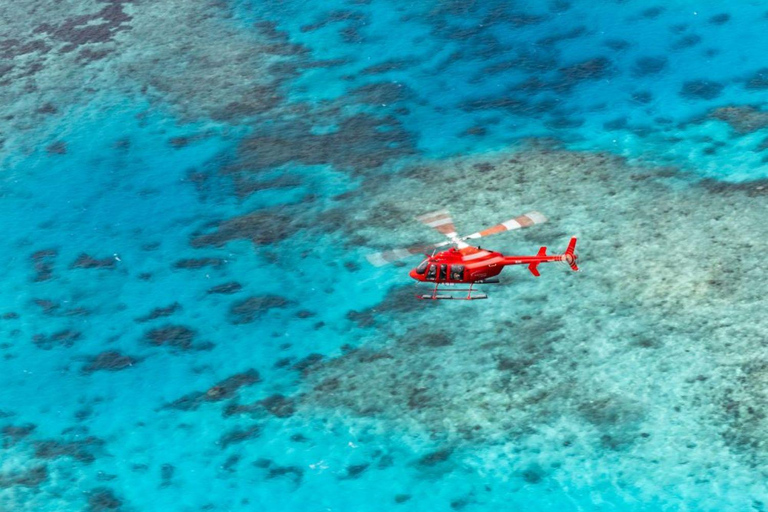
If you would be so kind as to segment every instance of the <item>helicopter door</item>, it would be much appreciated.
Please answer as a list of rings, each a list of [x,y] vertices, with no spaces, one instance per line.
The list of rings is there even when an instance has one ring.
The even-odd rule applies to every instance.
[[[439,281],[446,281],[447,279],[447,264],[441,264],[440,266]]]
[[[465,267],[464,265],[452,265],[450,273],[451,279],[453,281],[463,281],[464,277],[464,273]]]
[[[433,281],[436,279],[437,275],[437,265],[435,264],[430,264],[427,270],[426,276],[425,279],[428,280]]]

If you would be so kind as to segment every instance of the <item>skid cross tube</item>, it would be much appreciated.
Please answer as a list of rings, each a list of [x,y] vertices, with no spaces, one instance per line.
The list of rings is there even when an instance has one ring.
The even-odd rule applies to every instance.
[[[441,284],[446,285],[461,284],[459,283],[436,283],[430,294],[419,294],[415,296],[421,300],[447,300],[451,299],[464,300],[472,300],[487,299],[487,295],[482,293],[476,293],[479,291],[473,288],[475,284],[484,284],[479,282],[470,282],[468,288],[454,288],[446,287],[440,288]],[[452,295],[460,292],[467,292],[465,296]],[[476,295],[472,295],[474,291]]]

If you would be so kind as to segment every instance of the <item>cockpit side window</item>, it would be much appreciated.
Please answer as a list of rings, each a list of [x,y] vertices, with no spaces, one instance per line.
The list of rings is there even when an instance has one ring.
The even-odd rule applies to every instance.
[[[425,273],[428,264],[428,260],[426,259],[420,263],[416,269],[416,273],[421,275]]]

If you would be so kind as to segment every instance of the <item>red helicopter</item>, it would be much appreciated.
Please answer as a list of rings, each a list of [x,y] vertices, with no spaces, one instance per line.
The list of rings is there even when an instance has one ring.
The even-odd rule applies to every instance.
[[[538,264],[548,262],[563,262],[575,271],[579,270],[576,261],[578,257],[575,252],[576,238],[571,238],[566,250],[562,255],[546,255],[546,247],[541,247],[535,256],[506,256],[498,252],[491,251],[469,245],[464,240],[475,239],[511,230],[519,229],[546,222],[546,217],[538,212],[530,212],[481,231],[461,237],[457,233],[449,211],[444,209],[416,217],[420,222],[435,229],[447,237],[447,241],[434,244],[413,246],[408,248],[391,250],[373,254],[367,256],[368,261],[377,267],[415,254],[433,250],[432,254],[424,254],[428,257],[409,273],[410,277],[420,282],[434,282],[435,286],[431,294],[419,294],[416,298],[435,300],[459,298],[464,300],[487,299],[487,294],[477,292],[473,287],[477,284],[498,284],[499,280],[495,278],[506,265],[526,264],[534,276],[539,277]],[[460,284],[469,284],[468,288],[440,288],[440,285],[451,287]],[[452,245],[449,249],[434,253],[435,248]],[[461,295],[454,294],[461,291]]]

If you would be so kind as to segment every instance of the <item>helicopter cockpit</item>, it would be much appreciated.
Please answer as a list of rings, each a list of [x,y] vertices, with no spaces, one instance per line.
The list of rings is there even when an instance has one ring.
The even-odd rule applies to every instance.
[[[425,275],[425,280],[430,281],[437,281],[442,282],[449,281],[462,281],[464,278],[465,266],[460,264],[448,264],[436,262],[427,258],[420,263],[415,269],[415,273],[421,275]]]

